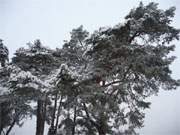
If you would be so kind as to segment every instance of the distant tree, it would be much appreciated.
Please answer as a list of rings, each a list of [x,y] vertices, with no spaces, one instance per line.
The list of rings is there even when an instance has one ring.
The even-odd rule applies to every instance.
[[[9,60],[9,52],[7,47],[3,45],[3,42],[2,41],[4,40],[0,39],[0,59],[1,67],[4,67],[5,65]]]

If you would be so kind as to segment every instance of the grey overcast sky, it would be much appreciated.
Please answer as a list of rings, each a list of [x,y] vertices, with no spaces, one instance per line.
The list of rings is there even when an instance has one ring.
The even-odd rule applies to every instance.
[[[123,21],[123,17],[134,7],[137,6],[140,1],[138,0],[0,0],[0,38],[4,39],[4,44],[8,46],[11,56],[15,51],[18,48],[26,45],[27,42],[32,41],[36,39],[41,39],[44,45],[54,48],[57,47],[61,47],[63,40],[69,39],[69,33],[72,29],[77,27],[82,24],[90,33],[97,29],[101,26],[112,26],[118,23]],[[146,111],[145,127],[140,130],[141,135],[180,135],[180,88],[175,91],[161,91],[158,96],[153,97],[149,99],[152,103],[151,109]],[[165,9],[171,6],[177,6],[176,15],[174,19],[173,25],[180,29],[180,0],[155,0],[153,1],[159,3],[159,8]],[[178,57],[171,67],[173,71],[173,76],[176,78],[180,78],[180,74],[179,70],[180,66],[180,47],[179,42],[175,42],[176,46],[177,44],[176,50],[173,54]],[[15,129],[15,135],[32,135],[31,130],[34,134],[35,127],[34,120],[29,123],[26,123],[22,129]],[[152,1],[150,0],[141,0],[146,4]]]

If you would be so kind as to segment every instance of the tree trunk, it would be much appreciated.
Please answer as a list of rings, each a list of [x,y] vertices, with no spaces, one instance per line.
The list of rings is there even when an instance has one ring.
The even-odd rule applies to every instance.
[[[97,129],[99,133],[99,135],[106,135],[106,132],[107,128],[105,124],[106,124],[104,120],[103,119],[103,114],[101,114],[100,119],[98,123],[99,123],[99,127],[98,125]]]
[[[97,127],[99,134],[100,135],[106,135],[106,130],[105,132],[106,128],[107,127],[105,127],[103,119],[104,119],[104,116],[103,111],[100,116],[99,126]],[[105,102],[107,101],[103,101],[101,102],[103,107],[104,105],[105,107]],[[105,86],[105,82],[106,83],[103,79],[102,84],[102,86]]]
[[[9,134],[14,126],[16,122],[17,119],[15,118],[8,129],[5,135],[9,135]]]
[[[36,135],[43,135],[44,133],[44,120],[45,122],[44,117],[44,104],[43,106],[44,102],[44,101],[40,99],[38,99],[37,104],[37,114],[36,129]]]
[[[1,135],[2,129],[2,113],[1,102],[0,104],[0,135]]]
[[[62,95],[61,98],[59,102],[58,110],[56,120],[55,131],[57,134],[57,129],[58,127],[60,114],[62,102],[62,97],[63,99]]]
[[[99,135],[106,135],[106,134],[103,129],[99,128],[98,131]]]
[[[15,126],[16,121],[17,122],[19,115],[20,117],[21,112],[22,111],[18,112],[15,112],[15,115],[13,120],[10,126],[6,132],[6,134],[4,135],[9,135],[9,134],[14,126]]]
[[[72,135],[75,135],[75,131],[76,123],[76,112],[77,114],[76,105],[74,108],[74,114],[73,125],[74,123],[72,131]]]
[[[55,96],[54,107],[53,114],[51,126],[52,127],[54,128],[54,125],[56,112],[57,104],[58,94],[57,92]]]
[[[56,93],[55,98],[54,105],[52,118],[51,125],[48,132],[48,135],[55,135],[56,132],[54,131],[56,131],[55,128],[54,124],[56,116],[57,100],[58,100],[58,93]]]
[[[44,130],[46,117],[46,109],[47,105],[48,95],[46,93],[45,97],[45,101],[43,105],[43,122],[42,127],[43,125],[42,129],[43,129],[42,133],[44,134]]]
[[[100,135],[106,135],[106,125],[104,125],[102,118],[103,120],[103,112],[101,115],[100,121],[98,123],[94,121],[90,118],[90,116],[88,112],[88,110],[85,103],[83,103],[85,114],[86,112],[87,117],[91,123],[97,130],[99,134]]]

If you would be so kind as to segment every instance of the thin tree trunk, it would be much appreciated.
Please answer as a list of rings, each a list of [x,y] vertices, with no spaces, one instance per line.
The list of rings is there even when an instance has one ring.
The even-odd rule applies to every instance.
[[[49,129],[48,135],[54,135],[55,133],[55,128],[54,124],[56,116],[55,117],[56,113],[57,103],[58,98],[58,94],[56,91],[55,98],[54,105],[52,118],[51,125]]]
[[[73,125],[74,123],[72,131],[72,135],[75,135],[75,131],[76,123],[76,112],[77,114],[76,105],[74,108],[74,114]]]
[[[104,120],[104,114],[102,112],[100,115],[99,123],[98,121],[99,125],[97,128],[98,128],[99,135],[106,135],[106,124],[105,126],[106,122],[105,124],[103,118]]]
[[[58,94],[57,92],[55,96],[54,107],[52,119],[51,127],[54,128],[55,117],[57,105]]]
[[[9,135],[9,134],[14,126],[16,122],[17,121],[19,116],[20,116],[21,112],[22,111],[18,112],[15,112],[15,115],[13,121],[8,129],[9,130],[7,130],[5,135]]]
[[[6,134],[4,135],[9,135],[9,134],[14,126],[16,122],[16,118],[15,118],[6,132]]]
[[[43,135],[44,133],[45,122],[46,114],[47,99],[47,96],[49,95],[46,94],[44,99],[38,99],[37,104],[37,114],[36,129],[36,135]]]
[[[99,135],[106,135],[106,134],[103,129],[99,128],[98,131]]]
[[[104,116],[103,111],[100,116],[100,120],[99,125],[97,128],[98,129],[99,135],[106,135],[106,131],[103,131],[107,129],[106,128],[104,124],[103,117]],[[106,81],[104,79],[102,82],[102,86],[105,86]],[[101,102],[103,107],[104,105],[105,107],[105,102],[107,101],[103,101]]]
[[[40,99],[38,99],[37,104],[37,114],[36,129],[36,135],[43,135],[44,129],[43,130],[44,126],[44,115],[43,111],[44,107],[43,108],[44,101]]]
[[[62,102],[62,95],[61,98],[59,102],[58,110],[56,119],[55,130],[57,134],[57,129],[58,127],[60,114]]]
[[[1,102],[0,104],[0,135],[1,135],[2,129],[2,113]]]
[[[104,126],[100,123],[97,123],[90,118],[90,114],[89,116],[88,110],[85,103],[83,103],[84,109],[87,117],[91,123],[97,130],[99,134],[100,135],[106,135],[106,131],[103,130],[105,130]]]
[[[43,117],[42,130],[42,134],[44,134],[45,123],[46,117],[46,109],[47,105],[48,95],[46,93],[45,98],[45,100],[43,106]]]

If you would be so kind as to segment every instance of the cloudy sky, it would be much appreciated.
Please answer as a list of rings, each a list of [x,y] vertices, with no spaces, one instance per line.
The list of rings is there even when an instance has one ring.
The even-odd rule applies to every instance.
[[[77,27],[82,24],[88,31],[92,32],[97,29],[101,26],[112,26],[118,23],[123,21],[123,17],[134,7],[138,5],[139,0],[0,0],[0,38],[4,39],[4,44],[9,48],[11,56],[12,56],[16,49],[22,46],[25,46],[27,42],[33,41],[36,39],[41,39],[44,45],[54,48],[57,47],[61,47],[63,40],[69,39],[69,33],[72,29]],[[151,109],[146,111],[145,127],[140,130],[142,135],[180,135],[180,109],[179,105],[180,101],[180,89],[174,91],[161,91],[158,96],[153,97],[149,99],[152,103]],[[180,15],[180,0],[153,0],[159,3],[159,8],[165,9],[171,6],[177,6],[176,15],[174,19],[173,25],[180,28],[180,18],[178,18]],[[178,57],[171,67],[173,71],[173,76],[176,78],[180,78],[180,47],[179,42],[175,42],[177,45],[176,50],[173,54]],[[16,135],[24,135],[24,131],[28,131],[25,135],[32,135],[31,131],[35,130],[35,124],[33,120],[32,122],[27,124],[20,130],[16,129]],[[149,0],[141,0],[145,3],[152,2]]]

